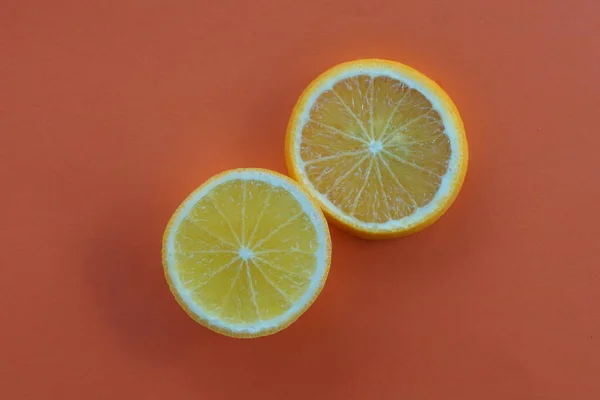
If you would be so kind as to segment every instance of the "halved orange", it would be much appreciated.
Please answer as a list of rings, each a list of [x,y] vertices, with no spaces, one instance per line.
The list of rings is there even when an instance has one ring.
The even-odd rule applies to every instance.
[[[240,169],[225,172],[213,177],[192,193],[174,213],[164,233],[163,246],[163,262],[166,278],[172,292],[179,303],[194,320],[215,331],[232,337],[257,337],[277,332],[294,322],[314,301],[324,285],[330,266],[331,244],[328,227],[322,212],[309,196],[292,179],[271,171],[256,169]]]
[[[369,238],[382,238],[406,235],[422,229],[434,222],[447,210],[458,194],[466,174],[468,155],[464,126],[457,110],[449,96],[433,81],[417,71],[400,63],[374,59],[353,61],[335,66],[314,80],[301,95],[294,109],[288,126],[286,138],[286,156],[289,172],[316,200],[330,219],[355,234]]]

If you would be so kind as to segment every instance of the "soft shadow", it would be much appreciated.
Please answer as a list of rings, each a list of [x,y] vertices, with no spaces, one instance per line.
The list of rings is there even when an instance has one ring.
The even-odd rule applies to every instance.
[[[384,287],[388,284],[396,285],[398,296],[402,296],[402,288],[407,291],[418,290],[418,285],[433,279],[441,279],[445,276],[455,274],[459,269],[463,274],[466,268],[486,268],[470,261],[481,258],[485,260],[484,247],[479,245],[487,239],[484,232],[492,232],[492,213],[490,203],[483,193],[475,196],[473,182],[467,182],[457,200],[442,218],[426,229],[410,236],[379,241],[364,240],[345,234],[336,234],[337,244],[345,249],[345,254],[335,253],[339,257],[343,257],[350,268],[360,281]]]
[[[333,264],[329,281],[314,305],[291,326],[275,335],[249,340],[226,340],[213,342],[213,346],[207,347],[192,361],[191,370],[200,371],[206,376],[200,381],[197,374],[187,374],[188,384],[199,391],[209,386],[207,393],[221,393],[219,398],[228,399],[239,396],[240,387],[247,388],[248,394],[259,395],[264,399],[279,398],[304,398],[308,392],[318,392],[322,398],[344,398],[346,388],[352,387],[353,383],[360,378],[355,333],[345,325],[340,309],[350,304],[352,293],[345,289],[344,279],[339,279],[340,265]],[[236,384],[230,382],[233,376]]]
[[[112,329],[122,351],[135,363],[152,362],[166,371],[175,371],[193,391],[221,394],[223,399],[232,398],[238,394],[240,385],[259,391],[267,398],[287,396],[299,380],[328,396],[337,396],[341,388],[348,387],[356,378],[356,366],[353,362],[353,336],[337,318],[339,307],[349,301],[344,279],[331,279],[313,307],[289,328],[275,335],[251,340],[230,338],[214,333],[192,321],[173,299],[164,278],[161,262],[161,236],[170,211],[163,206],[152,206],[149,201],[141,208],[124,203],[100,213],[96,226],[85,238],[84,282],[89,288],[97,310]],[[330,277],[339,278],[340,267],[335,262]],[[234,385],[231,381],[232,376],[237,379]]]
[[[175,359],[183,354],[191,343],[200,343],[211,340],[211,335],[188,318],[175,302],[164,279],[161,258],[161,236],[168,217],[164,210],[159,210],[150,206],[150,202],[146,202],[146,207],[140,207],[133,204],[122,204],[103,214],[94,230],[86,237],[85,246],[84,278],[95,298],[97,309],[114,329],[117,339],[122,343],[124,351],[133,352],[133,356],[151,358],[160,361]]]

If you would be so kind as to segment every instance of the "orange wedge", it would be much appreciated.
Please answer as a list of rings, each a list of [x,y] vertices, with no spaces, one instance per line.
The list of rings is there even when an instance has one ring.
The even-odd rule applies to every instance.
[[[333,67],[313,81],[302,94],[294,109],[288,126],[286,138],[286,156],[289,172],[317,201],[328,217],[334,222],[357,235],[368,238],[382,238],[406,235],[421,230],[436,221],[450,206],[460,191],[467,170],[468,150],[463,123],[455,106],[447,94],[433,81],[417,71],[400,63],[382,60],[358,60]]]
[[[291,179],[271,171],[256,169],[242,169],[224,172],[212,178],[192,193],[174,213],[164,233],[163,246],[163,262],[166,279],[177,301],[194,320],[216,332],[235,337],[254,337],[267,335],[279,331],[294,322],[314,301],[324,285],[330,266],[331,243],[327,224],[321,211],[309,196]]]

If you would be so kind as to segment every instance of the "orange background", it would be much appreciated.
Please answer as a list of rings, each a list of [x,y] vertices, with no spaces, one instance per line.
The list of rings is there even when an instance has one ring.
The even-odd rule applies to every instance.
[[[596,399],[600,398],[600,312],[599,201],[600,9],[598,1],[383,1],[241,1],[1,1],[0,6],[0,223],[1,262],[0,399],[309,399]],[[464,117],[471,149],[471,164],[463,191],[447,215],[432,228],[409,238],[375,243],[358,240],[332,227],[334,255],[330,278],[320,299],[294,326],[275,336],[249,341],[234,340],[214,334],[191,321],[173,300],[163,279],[160,258],[161,234],[172,211],[189,192],[212,174],[234,167],[257,166],[284,172],[283,136],[290,111],[302,89],[319,73],[336,63],[362,57],[382,57],[407,63],[437,80],[452,96]]]

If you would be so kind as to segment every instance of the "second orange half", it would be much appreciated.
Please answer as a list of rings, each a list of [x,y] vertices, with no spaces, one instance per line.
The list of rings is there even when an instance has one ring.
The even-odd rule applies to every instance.
[[[460,191],[467,170],[468,152],[464,127],[458,112],[450,97],[432,80],[408,66],[394,62],[374,59],[349,62],[331,68],[310,84],[300,97],[294,109],[288,126],[286,140],[286,158],[290,174],[314,196],[330,220],[357,235],[368,238],[383,238],[401,236],[416,232],[435,222],[450,206]]]

